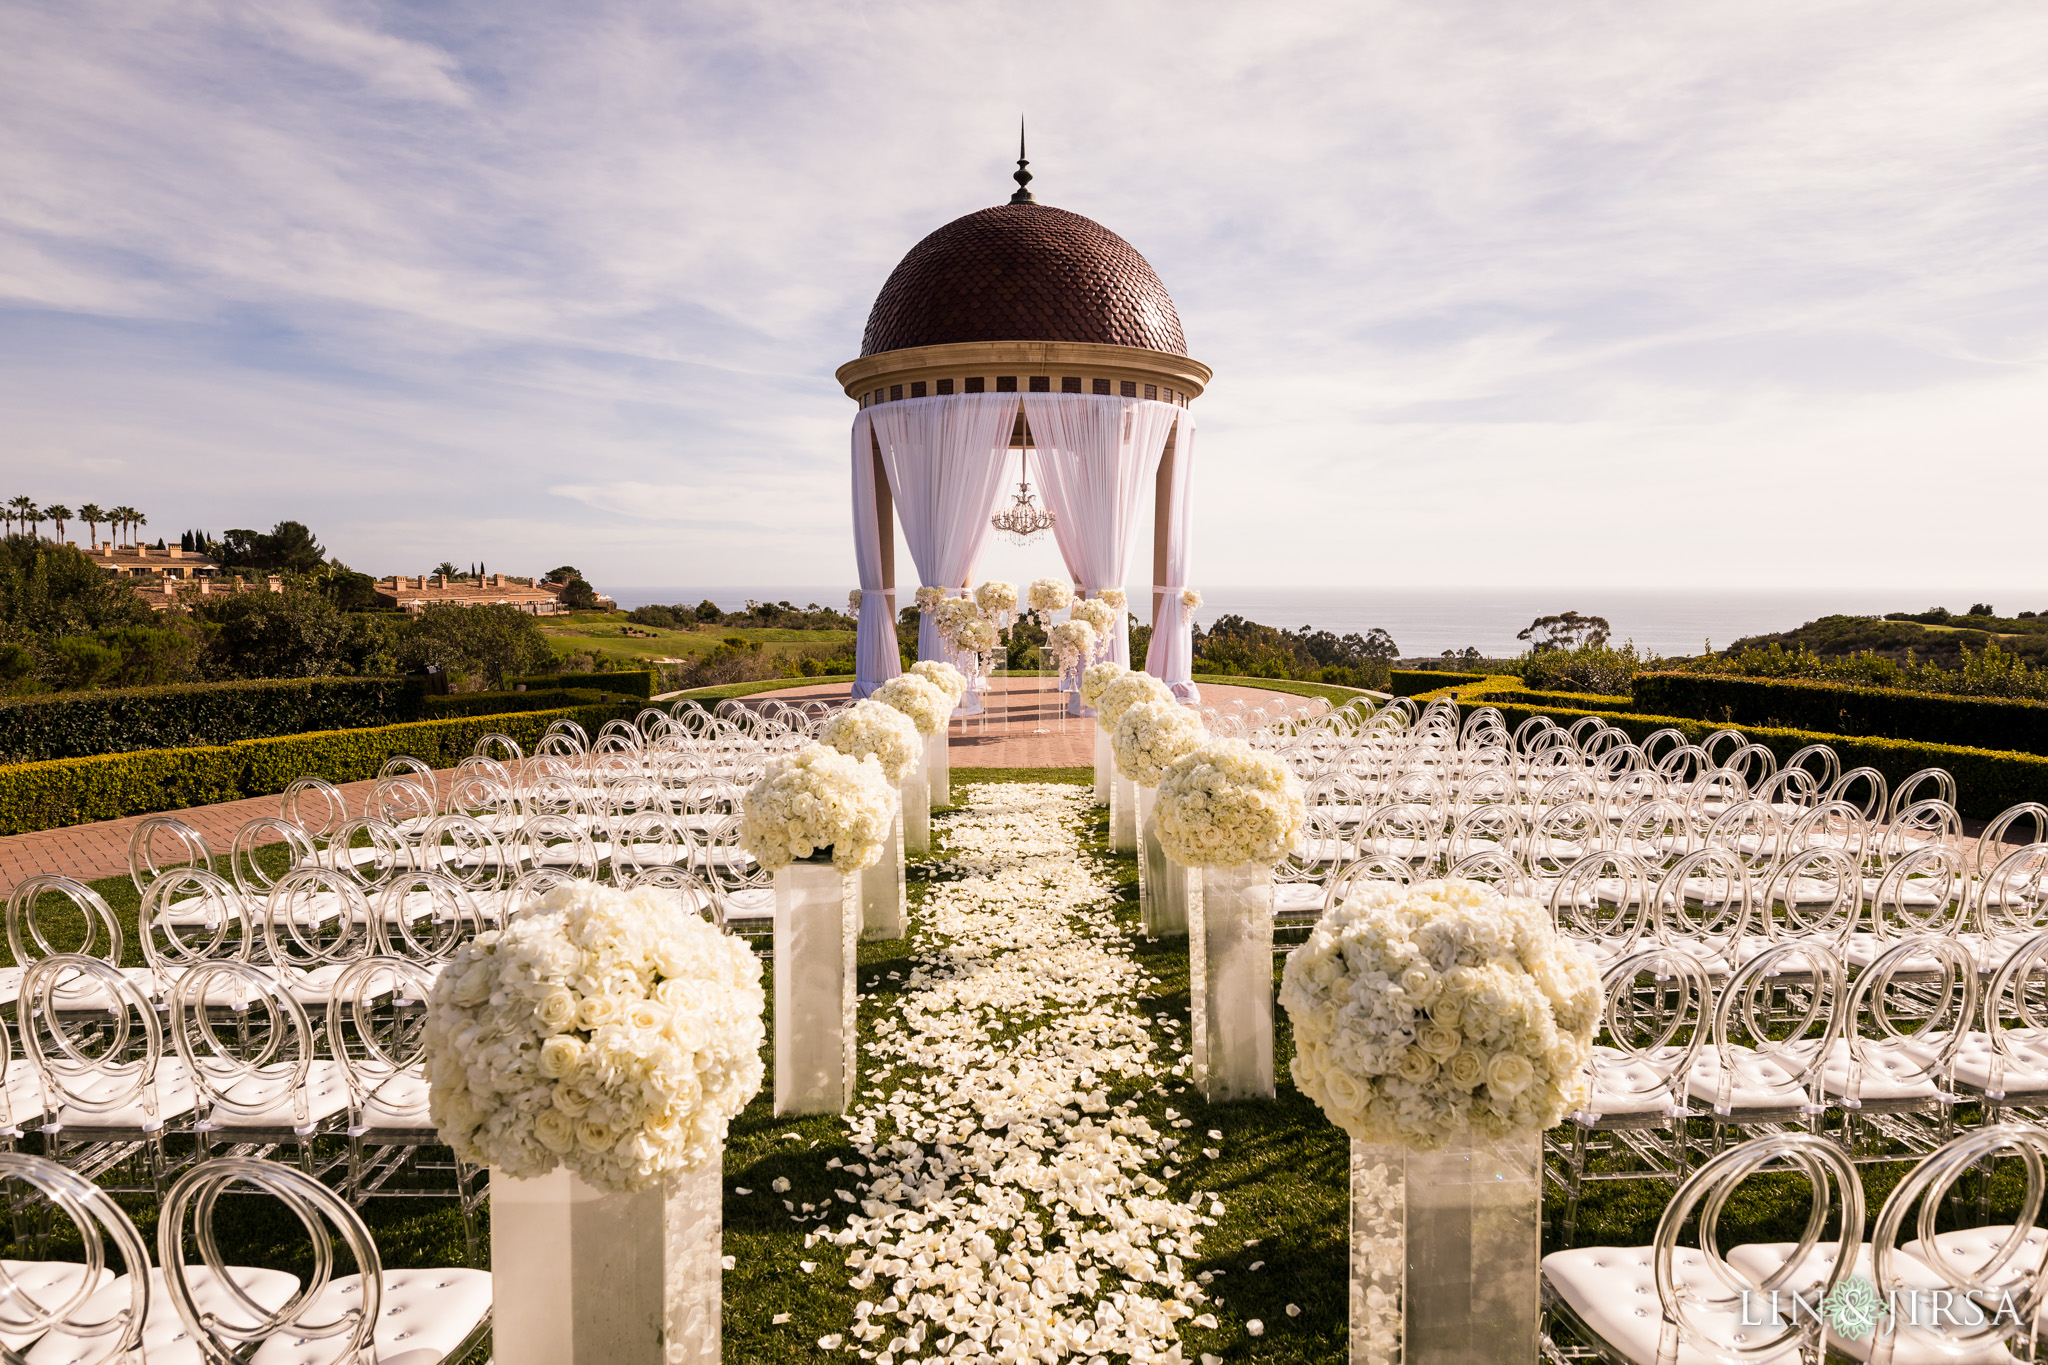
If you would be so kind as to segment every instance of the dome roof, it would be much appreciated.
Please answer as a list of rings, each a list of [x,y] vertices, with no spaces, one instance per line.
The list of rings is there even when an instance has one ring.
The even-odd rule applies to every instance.
[[[1055,341],[1107,344],[1185,355],[1186,345],[1175,304],[1146,260],[1121,237],[1084,216],[1036,203],[1009,203],[971,213],[942,226],[913,247],[893,271],[876,298],[864,332],[862,356],[921,346],[986,341]]]

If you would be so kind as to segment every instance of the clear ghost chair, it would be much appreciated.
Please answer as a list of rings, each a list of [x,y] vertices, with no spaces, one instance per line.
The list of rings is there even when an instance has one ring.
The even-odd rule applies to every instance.
[[[1648,879],[1642,863],[1625,853],[1593,850],[1564,868],[1549,886],[1548,903],[1554,925],[1598,966],[1604,967],[1637,951],[1650,931]]]
[[[1711,1111],[1714,1150],[1724,1148],[1731,1134],[1751,1125],[1814,1125],[1826,1107],[1819,1094],[1819,1075],[1839,1029],[1844,975],[1840,962],[1825,946],[1786,942],[1757,953],[1735,973],[1717,997],[1710,1046],[1702,1051],[1685,1079],[1688,1095]]]
[[[1910,1152],[1927,1152],[1953,1132],[1953,1058],[1977,1015],[1978,973],[1972,954],[1953,938],[1917,934],[1899,941],[1857,976],[1842,1015],[1841,1027],[1821,1076],[1822,1090],[1843,1110],[1842,1145],[1859,1162],[1898,1160],[1893,1144]]]
[[[1892,1190],[1881,1209],[1868,1242],[1852,1256],[1833,1256],[1799,1243],[1751,1244],[1730,1252],[1729,1261],[1747,1273],[1782,1280],[1787,1303],[1795,1292],[1811,1305],[1848,1269],[1868,1280],[1879,1315],[1853,1337],[1826,1326],[1829,1359],[1867,1359],[1874,1365],[1903,1362],[2006,1361],[2032,1356],[2030,1336],[2042,1313],[2048,1277],[2048,1235],[2039,1227],[2048,1136],[2032,1125],[2000,1124],[1956,1137],[1917,1163]],[[2016,1223],[1938,1231],[1958,1202],[1950,1197],[1966,1175],[1981,1175],[2002,1159],[2018,1161],[2024,1174]],[[1828,1324],[1832,1314],[1803,1314],[1818,1324]],[[1901,1244],[1910,1229],[1919,1236]]]
[[[1739,775],[1725,768],[1718,768],[1703,773],[1692,781],[1686,790],[1685,801],[1689,819],[1698,835],[1703,838],[1714,822],[1729,806],[1750,799],[1750,790]]]
[[[1666,727],[1652,732],[1641,741],[1641,748],[1644,754],[1646,764],[1653,769],[1657,767],[1663,758],[1673,751],[1686,747],[1688,742],[1684,734],[1678,729]]]
[[[416,838],[439,811],[439,798],[435,791],[408,776],[386,776],[375,781],[366,806],[366,814],[396,830],[409,839]]]
[[[246,897],[219,877],[194,869],[184,869],[161,877],[144,897],[138,916],[138,935],[151,976],[149,990],[153,999],[166,1000],[180,980],[192,967],[211,960],[245,960],[253,949],[255,935]],[[237,996],[218,1002],[231,1007],[244,1002]]]
[[[1674,798],[1681,798],[1690,791],[1691,784],[1712,769],[1712,764],[1704,750],[1695,745],[1686,744],[1670,750],[1656,760],[1656,770],[1670,785]]]
[[[1963,827],[1954,805],[1941,800],[1931,799],[1912,804],[1899,811],[1885,827],[1877,841],[1877,858],[1881,867],[1889,867],[1907,853],[1927,847],[1945,847],[1959,852]]]
[[[1976,888],[1970,916],[1974,931],[1961,936],[1976,954],[1982,971],[1993,971],[2009,952],[2048,929],[2048,843],[2035,843],[2014,850],[1983,875]]]
[[[614,824],[610,844],[610,873],[615,884],[625,886],[642,872],[661,866],[691,866],[694,860],[694,850],[679,819],[661,811],[647,810],[618,819]]]
[[[0,1340],[9,1361],[53,1359],[87,1365],[139,1360],[154,1287],[148,1248],[125,1210],[88,1179],[47,1158],[8,1151],[0,1154],[0,1189],[15,1207],[32,1202],[61,1217],[76,1230],[82,1261],[0,1260]],[[31,1351],[47,1341],[57,1348]],[[111,1264],[118,1263],[123,1273],[116,1275]]]
[[[1694,848],[1689,821],[1683,806],[1665,797],[1657,796],[1640,800],[1618,810],[1610,807],[1609,819],[1612,824],[1605,841],[1607,846],[1654,866],[1669,858],[1681,856]],[[1662,783],[1653,775],[1643,774],[1647,780]]]
[[[477,777],[489,778],[509,786],[514,785],[516,780],[513,769],[497,759],[478,753],[474,753],[461,759],[454,768],[452,776],[456,778]]]
[[[739,846],[740,817],[735,813],[716,820],[700,847],[704,860],[701,870],[705,882],[720,902],[721,922],[734,932],[752,933],[772,927],[774,908],[773,876]]]
[[[1967,1033],[1954,1055],[1953,1073],[1958,1089],[1981,1098],[1987,1128],[2009,1114],[2037,1123],[2048,1117],[2048,931],[2014,948],[1991,976],[1984,993],[1981,1027]]]
[[[1841,774],[1841,760],[1835,751],[1827,745],[1818,744],[1807,746],[1795,752],[1783,765],[1786,770],[1798,769],[1808,773],[1820,791],[1826,792]]]
[[[12,1037],[8,1030],[4,1016],[0,1016],[0,1150],[11,1151],[27,1129],[45,1117],[46,1095],[39,1075],[25,1057],[14,1057]],[[0,1319],[4,1319],[5,1285],[0,1283]],[[0,1344],[8,1344],[4,1329],[0,1326]]]
[[[499,732],[492,732],[481,737],[473,747],[472,752],[476,757],[494,760],[516,775],[524,761],[526,756],[521,746],[509,736]]]
[[[334,983],[347,966],[369,954],[374,939],[373,912],[362,886],[350,877],[325,869],[300,869],[281,878],[264,906],[262,929],[263,954],[273,975],[293,998],[308,1006],[324,1005],[331,996]]]
[[[579,779],[574,780],[554,774],[530,774],[521,794],[521,806],[524,817],[547,816],[567,818],[581,823],[587,820],[587,790]]]
[[[487,918],[507,923],[535,908],[546,895],[557,888],[576,884],[580,880],[571,870],[560,867],[538,867],[523,872],[501,894],[495,907],[486,904],[479,907]]]
[[[1857,969],[1866,965],[1902,936],[1930,934],[1952,937],[1959,934],[1965,922],[1960,859],[1953,849],[1929,846],[1917,849],[1896,860],[1873,885],[1868,880],[1871,932],[1851,934],[1843,950],[1845,963]]]
[[[345,795],[337,787],[321,778],[301,775],[288,785],[280,801],[280,815],[318,841],[327,842],[350,815]]]
[[[1588,1101],[1567,1119],[1568,1132],[1553,1135],[1567,1197],[1561,1231],[1566,1246],[1574,1240],[1578,1207],[1587,1181],[1683,1177],[1688,1151],[1681,1125],[1689,1107],[1681,1084],[1707,1038],[1713,999],[1711,983],[1694,957],[1659,948],[1629,955],[1607,968],[1602,977],[1604,1003],[1598,1043],[1591,1052]]]
[[[417,757],[406,755],[396,755],[391,757],[381,766],[377,775],[378,779],[403,778],[413,781],[438,799],[439,794],[437,777],[431,766]]]
[[[1888,813],[1889,789],[1884,777],[1872,767],[1858,767],[1844,772],[1825,789],[1825,800],[1845,802],[1855,808],[1867,825],[1878,825],[1884,821]]]
[[[563,871],[573,877],[586,880],[596,879],[600,855],[587,827],[580,818],[559,814],[537,814],[526,818],[513,842],[514,865],[527,870],[548,868]]]
[[[707,918],[720,927],[724,927],[722,907],[707,885],[686,867],[671,865],[649,866],[635,873],[623,885],[628,889],[649,888],[666,898],[678,913]]]
[[[1525,758],[1529,756],[1536,738],[1545,732],[1556,729],[1554,720],[1547,716],[1530,716],[1516,726],[1510,738],[1509,747],[1518,755]]]
[[[1726,850],[1739,858],[1754,877],[1764,877],[1778,861],[1786,841],[1786,832],[1781,815],[1774,807],[1760,800],[1751,799],[1732,803],[1709,825],[1703,836],[1704,846]]]
[[[2048,806],[2037,802],[2026,802],[2008,808],[1989,821],[1975,844],[1970,869],[1974,883],[1981,886],[1991,867],[2018,848],[2048,842]]]
[[[369,816],[360,816],[344,822],[336,831],[323,856],[323,863],[371,890],[380,887],[391,878],[413,868],[415,864],[414,845],[402,832],[382,820]]]
[[[1824,943],[1837,953],[1845,951],[1848,937],[1859,928],[1864,904],[1862,868],[1852,852],[1819,845],[1794,853],[1771,872],[1759,895],[1760,929],[1785,941],[1812,941]]]
[[[429,871],[395,881],[383,891],[377,903],[376,928],[371,950],[375,955],[397,957],[427,966],[431,976],[460,948],[486,928],[478,903],[463,884],[443,874]]]
[[[128,849],[128,862],[131,881],[139,895],[146,891],[149,881],[171,867],[192,866],[213,871],[213,857],[204,837],[188,823],[171,816],[150,816],[139,822],[132,832]]]
[[[1346,864],[1330,877],[1325,886],[1324,912],[1341,905],[1351,894],[1379,890],[1394,890],[1410,885],[1413,871],[1404,859],[1374,854],[1358,858]]]
[[[160,1194],[169,1167],[164,1140],[172,1125],[188,1120],[198,1101],[182,1061],[165,1055],[162,1028],[154,1005],[128,978],[99,958],[59,953],[34,964],[24,977],[18,1015],[24,1052],[43,1082],[45,1121],[41,1129],[47,1154],[113,1192]],[[74,1010],[66,1001],[77,996],[82,982],[105,1004],[91,1011]]]
[[[1606,841],[1607,827],[1597,808],[1588,801],[1572,801],[1544,809],[1536,816],[1525,843],[1524,863],[1532,876],[1543,883],[1559,877],[1587,854],[1599,851]]]
[[[1860,866],[1872,851],[1869,846],[1869,827],[1858,807],[1851,802],[1827,798],[1799,817],[1788,830],[1785,843],[1788,853],[1814,848],[1827,848],[1846,853]]]
[[[516,828],[521,817],[521,807],[517,789],[510,783],[491,775],[474,772],[458,775],[451,780],[444,806],[444,815],[465,817],[479,823],[500,839],[508,837]]]
[[[1707,756],[1710,765],[1715,768],[1726,767],[1728,759],[1733,753],[1749,744],[1749,737],[1738,731],[1724,728],[1713,732],[1700,741],[1699,746]]]
[[[17,884],[6,902],[6,937],[14,966],[0,972],[0,999],[16,1000],[27,971],[42,960],[69,953],[97,958],[148,997],[155,982],[149,967],[123,968],[127,938],[121,921],[96,891],[72,878],[41,873]],[[67,1011],[91,1011],[111,1008],[113,1000],[100,994],[96,976],[67,980],[57,992],[59,1007]],[[83,940],[78,942],[79,922],[83,925]]]
[[[1823,798],[1821,785],[1810,771],[1798,767],[1785,767],[1755,787],[1755,798],[1772,807],[1787,819],[1794,819],[1816,807]]]
[[[1776,775],[1778,768],[1777,758],[1774,752],[1762,745],[1747,742],[1730,754],[1724,766],[1741,778],[1747,788],[1753,792]]]
[[[1574,767],[1553,774],[1545,779],[1538,790],[1533,804],[1537,812],[1569,805],[1582,805],[1593,809],[1602,798],[1602,791],[1597,777],[1590,770]]]
[[[348,1107],[348,1092],[338,1061],[316,1057],[314,1028],[305,1010],[268,972],[246,961],[211,961],[194,966],[181,978],[170,1002],[171,1039],[199,1098],[199,1120],[192,1126],[202,1161],[212,1158],[215,1143],[225,1141],[240,1151],[268,1152],[290,1145],[302,1170],[313,1173],[315,1136],[335,1129]],[[233,995],[241,1001],[240,1007],[223,1011],[215,1002]]]
[[[1754,914],[1756,884],[1746,863],[1729,849],[1710,846],[1689,853],[1652,877],[1651,922],[1660,945],[1697,956],[1711,976],[1727,976],[1741,960],[1768,944],[1768,936],[1757,933]]]
[[[1896,820],[1902,812],[1919,803],[1937,801],[1952,807],[1956,804],[1957,787],[1954,777],[1943,769],[1929,768],[1916,771],[1902,780],[1891,794],[1887,812],[1887,820]]]
[[[158,1231],[159,1256],[165,1261],[165,1293],[186,1329],[214,1361],[247,1360],[265,1365],[349,1365],[377,1361],[419,1365],[441,1365],[480,1349],[490,1321],[491,1277],[487,1272],[451,1268],[385,1271],[374,1239],[353,1208],[316,1179],[293,1168],[240,1156],[209,1162],[182,1177],[167,1195]],[[279,1301],[240,1289],[241,1272],[224,1264],[213,1220],[221,1207],[240,1207],[251,1194],[276,1200],[311,1239],[311,1278]],[[232,1290],[233,1309],[225,1314],[204,1299],[203,1288],[224,1284]],[[336,1274],[336,1243],[356,1268],[353,1274]],[[183,1246],[197,1246],[201,1265],[185,1266]]]
[[[420,842],[421,869],[450,878],[474,894],[492,898],[514,874],[513,859],[493,826],[468,815],[454,814],[437,817]]]
[[[1445,811],[1425,804],[1396,803],[1374,807],[1359,825],[1355,850],[1359,857],[1378,856],[1399,860],[1409,865],[1414,874],[1428,875],[1440,853],[1445,829]]]
[[[1686,1179],[1659,1218],[1653,1246],[1632,1248],[1586,1247],[1554,1252],[1541,1261],[1547,1314],[1545,1359],[1563,1359],[1565,1349],[1583,1357],[1580,1340],[1600,1359],[1642,1365],[1801,1365],[1818,1365],[1822,1352],[1818,1315],[1788,1313],[1783,1321],[1756,1323],[1756,1306],[1784,1293],[1808,1260],[1829,1267],[1819,1288],[1830,1294],[1851,1272],[1864,1227],[1864,1201],[1856,1170],[1830,1141],[1810,1134],[1776,1132],[1717,1154]],[[1805,1184],[1809,1201],[1799,1241],[1791,1244],[1777,1273],[1744,1270],[1722,1249],[1721,1218],[1745,1182],[1765,1175],[1779,1198],[1789,1176]],[[1697,1250],[1678,1244],[1697,1216]]]
[[[229,873],[237,889],[245,896],[261,900],[277,877],[264,866],[263,849],[282,844],[286,850],[285,869],[319,864],[320,847],[308,832],[290,820],[280,817],[259,817],[243,824],[232,838],[228,858]]]

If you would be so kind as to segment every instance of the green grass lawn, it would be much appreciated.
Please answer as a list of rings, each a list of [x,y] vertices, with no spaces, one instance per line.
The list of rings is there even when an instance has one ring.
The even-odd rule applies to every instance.
[[[729,636],[762,645],[767,654],[797,654],[809,648],[850,643],[855,637],[852,631],[814,631],[707,626],[686,631],[643,626],[606,613],[575,613],[565,618],[542,619],[539,626],[557,652],[594,651],[631,660],[686,659],[708,654]]]
[[[1201,1259],[1189,1270],[1212,1272],[1218,1329],[1183,1328],[1191,1360],[1206,1352],[1226,1360],[1305,1364],[1343,1359],[1347,1326],[1347,1140],[1286,1077],[1292,1037],[1283,1012],[1276,1022],[1276,1099],[1208,1105],[1186,1083],[1168,1076],[1111,1089],[1111,1104],[1130,1098],[1157,1125],[1169,1106],[1195,1122],[1192,1132],[1222,1131],[1221,1160],[1187,1166],[1169,1183],[1170,1197],[1186,1200],[1198,1189],[1216,1191],[1226,1210],[1204,1234]],[[805,1231],[842,1225],[830,1211],[822,1223],[797,1223],[781,1200],[833,1210],[834,1189],[847,1183],[827,1162],[860,1160],[837,1117],[774,1118],[771,1016],[767,1074],[761,1092],[732,1123],[725,1160],[725,1251],[737,1261],[724,1280],[725,1360],[736,1362],[810,1362],[821,1358],[816,1339],[846,1329],[863,1294],[848,1287],[843,1250],[827,1245],[804,1247]],[[1113,912],[1140,963],[1159,986],[1141,1012],[1178,1020],[1178,1039],[1155,1022],[1155,1039],[1177,1057],[1190,1025],[1186,940],[1147,941],[1139,934],[1135,862],[1107,849],[1107,812],[1097,810],[1088,819],[1081,846],[1107,866],[1120,891]],[[374,1201],[366,1216],[389,1267],[455,1265],[464,1260],[460,1220],[447,1200]],[[912,863],[908,879],[913,934],[904,940],[861,945],[859,1027],[864,1043],[873,1044],[875,1024],[898,1013],[906,967],[918,953],[920,908],[932,883],[933,865]],[[1659,1180],[1594,1184],[1581,1208],[1578,1244],[1647,1245],[1673,1187]],[[1722,1216],[1722,1245],[1796,1237],[1804,1217],[1804,1191],[1786,1177],[1749,1184]],[[309,1263],[303,1236],[282,1210],[251,1205],[222,1215],[226,1251],[237,1262],[303,1271]],[[1011,780],[1089,782],[1090,768],[1046,770],[954,770],[956,801],[970,784]],[[124,877],[94,884],[132,930],[138,899]],[[1994,1186],[1994,1218],[2017,1208],[2020,1178],[2009,1161]],[[1905,1166],[1864,1167],[1871,1216]],[[1562,1198],[1546,1198],[1545,1250],[1558,1248]],[[147,1198],[123,1197],[148,1235],[155,1215]],[[1255,1318],[1266,1324],[1263,1338],[1248,1337],[1244,1323]],[[133,965],[143,960],[131,935],[124,957]],[[943,855],[944,820],[934,824],[935,848]],[[770,1190],[778,1177],[791,1182],[786,1197]],[[772,964],[766,982],[772,1014]]]

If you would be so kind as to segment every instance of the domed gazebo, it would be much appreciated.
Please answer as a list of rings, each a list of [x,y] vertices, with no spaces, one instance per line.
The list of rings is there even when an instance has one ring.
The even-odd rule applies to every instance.
[[[956,593],[969,588],[1016,450],[1030,460],[1054,518],[1055,539],[1078,591],[1126,586],[1132,537],[1149,481],[1155,496],[1150,601],[1154,630],[1146,668],[1191,698],[1189,630],[1177,599],[1187,580],[1190,473],[1194,427],[1189,405],[1206,387],[1212,371],[1189,356],[1174,302],[1148,263],[1128,242],[1086,217],[1035,202],[1027,187],[1031,177],[1021,156],[1011,201],[958,218],[919,241],[890,274],[870,311],[860,357],[838,368],[836,379],[860,406],[851,434],[857,559],[862,596],[856,697],[900,672],[893,627],[897,606],[893,521],[899,513],[921,583]],[[920,658],[944,657],[928,616],[920,633]],[[1127,664],[1128,641],[1117,631],[1112,656]]]

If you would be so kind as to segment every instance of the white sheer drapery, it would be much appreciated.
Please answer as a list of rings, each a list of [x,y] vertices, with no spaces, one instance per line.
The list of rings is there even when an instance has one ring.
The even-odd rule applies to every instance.
[[[1189,579],[1191,482],[1195,425],[1190,411],[1180,410],[1168,495],[1170,502],[1165,521],[1167,532],[1165,582],[1153,585],[1153,627],[1145,668],[1168,685],[1182,701],[1199,702],[1199,692],[1191,676],[1192,651],[1190,622],[1180,600]]]
[[[856,647],[856,679],[851,693],[855,699],[865,698],[902,670],[895,630],[896,607],[894,590],[885,590],[882,578],[882,533],[877,512],[872,433],[869,411],[858,412],[853,426],[851,454],[855,540],[858,579],[862,593]]]
[[[868,409],[907,544],[923,584],[958,590],[968,585],[991,529],[990,518],[1003,481],[1018,399],[1014,394],[940,396],[889,403]],[[919,630],[919,659],[945,658],[931,615],[925,615]]]
[[[1127,575],[1131,534],[1156,471],[1167,437],[1182,409],[1162,402],[1078,394],[1025,394],[1022,400],[1048,508],[1056,518],[1054,533],[1067,567],[1087,593],[1124,585]],[[1128,631],[1112,631],[1110,658],[1129,665]]]

